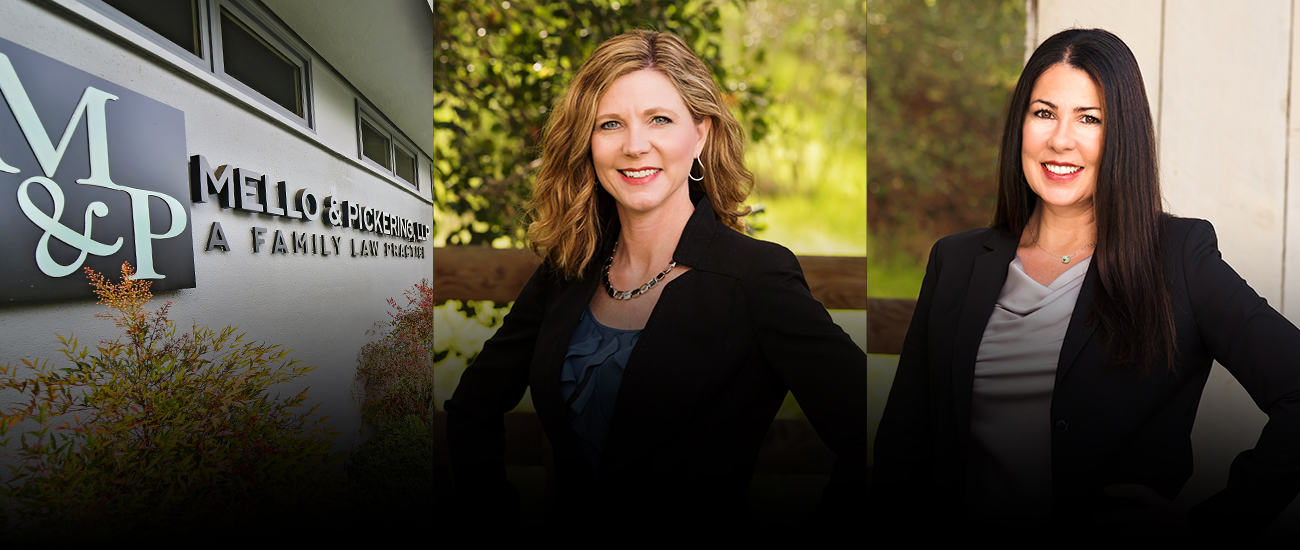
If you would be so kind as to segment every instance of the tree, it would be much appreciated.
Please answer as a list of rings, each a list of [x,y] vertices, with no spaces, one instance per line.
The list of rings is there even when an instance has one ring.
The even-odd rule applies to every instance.
[[[922,262],[931,244],[941,235],[987,225],[992,215],[996,189],[997,157],[1007,102],[1023,64],[1025,23],[1024,2],[1017,0],[983,0],[979,2],[951,2],[899,0],[868,0],[868,188],[869,228],[885,256],[901,255],[913,261]]]

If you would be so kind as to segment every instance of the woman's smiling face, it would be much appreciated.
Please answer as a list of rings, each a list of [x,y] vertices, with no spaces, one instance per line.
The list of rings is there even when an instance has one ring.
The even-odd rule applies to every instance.
[[[691,208],[687,178],[695,159],[702,152],[711,124],[707,118],[697,125],[675,86],[664,74],[646,68],[615,79],[599,101],[591,143],[591,154],[595,171],[602,186],[617,202],[620,213],[649,213],[666,203],[683,201],[687,208]]]
[[[1028,185],[1043,202],[1056,207],[1092,206],[1104,144],[1104,104],[1100,90],[1086,72],[1063,63],[1059,63],[1047,69],[1035,82],[1023,124],[1022,147],[1022,166]]]

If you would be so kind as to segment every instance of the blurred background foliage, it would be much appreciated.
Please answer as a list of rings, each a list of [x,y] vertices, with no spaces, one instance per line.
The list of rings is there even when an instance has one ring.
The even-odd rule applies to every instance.
[[[562,94],[579,66],[602,41],[635,28],[669,31],[682,37],[710,67],[736,117],[747,131],[747,163],[757,182],[748,203],[763,211],[748,218],[757,238],[777,242],[801,255],[867,255],[867,174],[868,0],[842,0],[794,2],[726,0],[631,0],[513,1],[435,3],[434,186],[434,246],[476,245],[503,248],[525,246],[526,216],[522,209],[539,165],[541,132],[550,108]],[[509,304],[449,301],[435,307],[435,390],[438,409],[454,390],[461,373],[500,324]],[[865,312],[831,312],[848,333],[865,348]],[[800,414],[791,399],[784,417]],[[532,410],[527,397],[519,410]]]
[[[628,30],[641,27],[672,32],[683,38],[703,59],[727,92],[726,99],[755,142],[766,134],[764,83],[752,80],[737,56],[723,60],[717,2],[579,0],[559,2],[524,2],[451,1],[434,3],[435,73],[435,231],[434,246],[491,243],[498,247],[523,247],[528,219],[520,208],[527,197],[540,163],[542,131],[552,105],[560,98],[579,67],[601,43]]]
[[[1024,0],[867,0],[868,48],[868,148],[869,295],[883,297],[917,297],[930,246],[943,235],[988,225],[995,205],[997,158],[1007,103],[1023,65],[1026,14]]]

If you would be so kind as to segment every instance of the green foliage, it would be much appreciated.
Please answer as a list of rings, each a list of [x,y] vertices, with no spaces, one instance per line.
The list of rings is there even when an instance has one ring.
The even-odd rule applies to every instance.
[[[1007,102],[1024,61],[1025,3],[1020,0],[983,0],[967,2],[896,0],[867,0],[868,24],[868,138],[869,188],[868,201],[873,260],[902,253],[908,260],[904,264],[923,262],[931,244],[945,234],[987,225],[992,216],[996,190],[997,157]]]
[[[866,148],[866,17],[859,2],[826,1],[818,2],[753,2],[727,12],[723,27],[728,40],[723,52],[754,68],[756,78],[767,83],[770,102],[763,110],[770,118],[766,139],[750,142],[747,164],[755,174],[758,191],[768,195],[808,194],[825,187],[841,189],[865,185],[864,152]],[[848,204],[844,210],[857,211]]]
[[[864,2],[814,1],[805,2],[751,2],[724,12],[722,31],[725,38],[725,55],[753,68],[756,79],[767,82],[769,103],[764,112],[771,119],[765,139],[748,144],[746,162],[755,175],[757,187],[751,199],[765,206],[766,229],[757,233],[757,237],[780,243],[799,253],[862,256],[866,253],[867,124],[866,62],[867,22]]]
[[[423,280],[404,293],[406,305],[399,305],[396,300],[389,298],[388,303],[395,311],[389,312],[391,320],[377,323],[380,338],[363,346],[358,356],[358,367],[356,376],[363,403],[362,409],[363,417],[373,424],[380,425],[412,415],[427,421],[434,411],[433,346],[433,305],[432,284],[427,280]]]
[[[581,64],[604,40],[637,28],[671,32],[683,38],[711,69],[752,140],[761,140],[767,131],[765,83],[751,79],[747,67],[728,62],[718,30],[720,1],[602,0],[483,2],[463,0],[434,2],[435,81],[434,108],[434,182],[435,220],[434,245],[491,243],[497,246],[523,246],[526,228],[520,208],[530,191],[540,160],[541,132],[551,107],[558,100]]]
[[[513,302],[497,305],[491,301],[462,301],[450,300],[434,308],[434,339],[433,343],[437,398],[436,402],[439,406],[450,398],[464,370],[476,357],[485,343],[500,327]]]
[[[343,458],[331,448],[339,432],[329,429],[314,407],[301,413],[307,390],[290,397],[269,394],[271,387],[298,379],[314,368],[297,365],[280,346],[246,342],[233,326],[218,330],[196,325],[191,332],[179,335],[168,315],[169,302],[152,313],[143,309],[151,298],[146,280],[130,280],[131,268],[124,263],[121,282],[115,285],[87,268],[95,291],[111,311],[96,316],[112,320],[124,333],[116,339],[103,341],[92,351],[72,338],[59,337],[68,366],[23,360],[25,367],[0,366],[0,392],[14,392],[21,398],[0,411],[0,440],[13,462],[0,489],[0,502],[18,531],[44,537],[54,533],[83,538],[195,529],[219,520],[246,522],[281,507],[328,500],[342,483],[333,467]],[[16,451],[10,448],[15,429],[20,429]]]
[[[387,516],[397,512],[406,515],[433,509],[435,504],[430,497],[434,491],[435,479],[433,425],[414,414],[405,418],[384,423],[378,433],[368,438],[349,458],[346,470],[357,497],[354,503],[357,509],[369,514]]]
[[[925,259],[917,260],[906,254],[896,254],[884,259],[878,257],[872,258],[868,264],[867,273],[868,292],[869,296],[879,298],[909,298],[914,299],[919,295],[921,283],[925,273]]]

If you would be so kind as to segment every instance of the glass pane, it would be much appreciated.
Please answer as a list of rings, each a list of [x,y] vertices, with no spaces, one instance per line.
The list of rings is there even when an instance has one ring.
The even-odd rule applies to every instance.
[[[407,182],[415,183],[415,159],[409,155],[400,147],[395,147],[394,152],[396,165],[395,170],[396,175]]]
[[[387,136],[379,132],[363,119],[361,122],[362,134],[362,154],[367,158],[390,170],[392,169],[390,161],[389,145],[389,140]]]
[[[198,56],[202,55],[200,49],[198,15],[194,0],[104,0],[105,3],[149,29],[157,33],[168,40]]]
[[[272,101],[299,116],[304,116],[300,92],[301,88],[301,68],[286,57],[228,12],[222,8],[221,35],[224,69],[225,73],[262,94]]]

